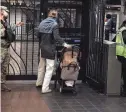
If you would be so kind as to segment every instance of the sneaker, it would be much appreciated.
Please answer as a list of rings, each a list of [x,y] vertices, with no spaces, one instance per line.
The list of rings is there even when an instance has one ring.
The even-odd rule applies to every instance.
[[[10,92],[12,90],[6,86],[6,84],[1,84],[1,91]]]
[[[42,90],[42,93],[49,93],[53,91],[50,89],[46,90]]]

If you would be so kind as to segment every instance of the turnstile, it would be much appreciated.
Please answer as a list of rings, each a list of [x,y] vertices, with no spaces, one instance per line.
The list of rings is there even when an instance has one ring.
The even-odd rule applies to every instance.
[[[116,55],[116,43],[108,41],[104,41],[104,43],[107,48],[107,56],[108,54],[107,59],[106,74],[105,87],[106,85],[105,90],[105,94],[108,95],[120,95],[121,89],[121,63],[117,60]]]

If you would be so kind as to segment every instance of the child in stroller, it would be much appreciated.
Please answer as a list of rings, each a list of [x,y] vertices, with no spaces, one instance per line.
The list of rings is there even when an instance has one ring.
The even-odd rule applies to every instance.
[[[62,52],[60,63],[60,73],[61,71],[59,79],[61,80],[59,82],[60,86],[60,91],[61,93],[65,91],[65,90],[70,91],[71,91],[76,94],[77,92],[76,93],[75,83],[78,78],[79,70],[80,69],[78,61],[79,53],[79,48],[76,46],[74,46],[70,48],[64,48]]]

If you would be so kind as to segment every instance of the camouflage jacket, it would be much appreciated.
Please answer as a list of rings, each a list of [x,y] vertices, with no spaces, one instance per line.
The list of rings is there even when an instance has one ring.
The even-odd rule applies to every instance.
[[[11,43],[6,40],[6,32],[5,34],[6,30],[5,32],[6,29],[2,23],[1,21],[0,24],[0,32],[1,44],[1,48],[9,48],[9,47]],[[16,27],[16,25],[14,24],[9,25],[7,22],[7,27],[9,27],[13,30],[11,31],[15,31]],[[5,38],[5,39],[4,40],[4,38]]]
[[[4,25],[0,22],[0,36],[3,37],[5,36],[5,29]]]

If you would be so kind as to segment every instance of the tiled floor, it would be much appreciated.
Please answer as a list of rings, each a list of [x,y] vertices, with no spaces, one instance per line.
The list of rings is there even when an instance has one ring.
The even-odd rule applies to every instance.
[[[75,96],[71,94],[63,94],[63,95],[58,92],[54,92],[50,94],[48,94],[42,95],[42,97],[45,101],[46,103],[49,107],[51,111],[52,112],[126,112],[126,98],[118,97],[107,97],[101,94],[101,95],[96,93],[96,92],[85,85],[79,85],[77,86],[78,90],[78,94],[79,95]]]
[[[20,105],[21,108],[31,106],[32,110],[36,110],[35,112],[126,112],[126,98],[118,97],[107,97],[103,95],[98,94],[93,90],[89,88],[85,85],[81,84],[82,85],[77,85],[78,90],[77,88],[78,93],[77,96],[75,96],[71,94],[61,94],[58,92],[53,91],[52,93],[46,94],[40,94],[41,90],[34,87],[34,85],[26,85],[28,86],[22,85],[16,86],[11,84],[12,90],[10,97],[9,94],[11,93],[2,93],[2,108],[4,109],[5,106],[8,106],[13,105],[13,108],[17,109],[14,105],[15,104],[17,105],[24,101],[26,105],[24,105]],[[14,99],[20,99],[17,97],[19,97],[23,100],[16,101],[16,100],[14,101]],[[32,103],[28,104],[29,102],[26,100],[31,99],[28,101],[34,101],[32,105]],[[11,111],[7,111],[3,110],[2,112],[13,112]],[[25,112],[25,111],[15,111],[18,112]],[[8,103],[13,103],[12,105]],[[9,97],[7,97],[7,94],[8,94]],[[5,97],[6,94],[6,99],[4,99]],[[37,108],[39,108],[38,111],[37,110]],[[27,111],[26,112],[30,112],[31,111]],[[7,101],[11,100],[10,102]],[[17,104],[15,103],[14,102],[16,102],[17,102]],[[37,105],[39,106],[34,106]],[[13,102],[12,101],[13,98],[13,101]]]

